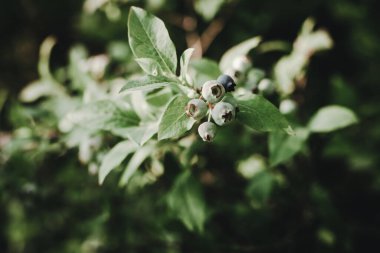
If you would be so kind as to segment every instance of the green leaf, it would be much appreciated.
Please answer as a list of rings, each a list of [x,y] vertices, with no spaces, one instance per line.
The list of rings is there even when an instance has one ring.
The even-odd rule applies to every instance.
[[[162,72],[162,70],[158,62],[153,59],[149,58],[136,58],[135,60],[140,66],[143,70],[145,72],[150,75],[155,76],[160,75]]]
[[[174,85],[177,83],[174,81],[164,76],[145,76],[145,77],[135,80],[128,80],[126,84],[124,85],[120,91],[121,92],[128,91],[128,92],[140,90],[144,90],[155,89],[163,87],[169,85]]]
[[[114,169],[121,164],[121,163],[127,156],[135,151],[138,147],[136,144],[128,140],[120,142],[113,147],[104,157],[101,164],[99,171],[98,178],[100,186],[104,181],[107,175]]]
[[[65,119],[73,124],[78,125],[84,128],[91,130],[111,130],[119,128],[123,128],[138,125],[139,121],[138,117],[134,112],[123,107],[114,101],[108,100],[101,100],[87,104],[86,104],[79,109],[75,111],[71,112],[66,115]]]
[[[251,205],[252,203],[255,208],[260,208],[264,206],[267,202],[269,198],[275,184],[275,177],[270,172],[266,171],[263,171],[258,173],[251,179],[249,184],[246,190],[246,194],[251,198]]]
[[[274,132],[270,133],[269,138],[269,142],[270,164],[271,166],[275,166],[288,160],[295,155],[301,150],[305,143],[308,137],[309,133],[307,129],[303,128],[298,128],[294,130],[295,135],[288,135],[283,132]]]
[[[224,54],[221,59],[219,64],[220,68],[223,72],[227,72],[232,66],[234,59],[238,57],[248,55],[249,51],[258,46],[261,41],[261,37],[256,37],[249,39],[231,48],[227,51]]]
[[[121,177],[119,182],[119,186],[125,186],[128,182],[132,176],[140,166],[154,150],[154,146],[143,146],[138,149],[135,153],[130,160]]]
[[[255,130],[260,131],[270,131],[283,130],[289,133],[291,132],[291,128],[288,123],[286,119],[279,111],[276,107],[263,97],[258,95],[250,94],[249,95],[241,96],[236,98],[237,100],[239,110],[237,114],[237,119],[249,127]]]
[[[201,186],[197,180],[192,176],[190,171],[186,171],[178,176],[174,184],[167,197],[167,203],[169,208],[184,224],[189,230],[194,231],[203,232],[204,226],[207,216],[207,212],[206,205],[202,191]]]
[[[136,58],[150,58],[156,61],[161,67],[163,71],[175,74],[177,63],[177,56],[175,47],[169,36],[168,32],[162,20],[147,12],[140,8],[135,7],[131,7],[129,14],[128,25],[128,36],[131,49]]]
[[[46,79],[41,79],[32,82],[27,85],[27,86],[23,88],[19,96],[19,99],[23,102],[33,102],[42,97],[49,96],[62,96],[65,94],[63,88],[50,80]]]
[[[41,79],[50,80],[54,80],[54,79],[51,73],[49,65],[51,54],[53,48],[56,43],[56,39],[54,37],[50,36],[45,39],[41,45],[39,54],[38,71],[41,78]]]
[[[201,15],[206,21],[209,21],[214,18],[214,17],[222,6],[226,0],[206,0],[208,1],[200,0],[196,0],[194,4],[194,7],[197,13]]]
[[[186,131],[190,130],[195,122],[193,119],[188,117],[185,112],[185,107],[189,100],[190,99],[184,96],[177,95],[170,101],[160,121],[158,133],[158,139],[160,140],[174,137],[178,137],[185,133]]]
[[[189,63],[192,55],[194,51],[194,48],[187,48],[183,53],[180,59],[180,78],[184,81],[186,81],[186,76],[188,68]]]
[[[167,101],[168,101],[173,97],[173,93],[171,89],[162,89],[160,90],[149,94],[145,97],[148,104],[153,106],[156,107],[161,107],[167,105]]]
[[[143,145],[149,140],[157,133],[158,129],[158,125],[155,123],[152,123],[148,124],[139,126],[126,128],[122,129],[116,129],[112,131],[115,134],[122,137],[128,138],[140,146]]]
[[[308,125],[309,130],[313,132],[318,132],[318,133],[334,131],[335,130],[349,126],[358,122],[356,115],[349,109],[341,106],[335,105],[330,105],[319,109],[317,113],[313,116]]]
[[[89,73],[84,70],[83,66],[83,62],[87,62],[86,61],[88,57],[88,53],[85,47],[81,45],[78,45],[70,49],[69,56],[69,61],[68,74],[71,81],[73,87],[76,89],[84,90],[86,87],[91,86],[96,86],[94,80],[90,77]]]
[[[217,78],[221,73],[221,72],[218,65],[215,61],[204,58],[198,60],[194,60],[190,62],[190,71],[192,78],[195,82],[195,87],[200,88],[201,88],[203,84],[207,81],[212,80],[216,80]]]

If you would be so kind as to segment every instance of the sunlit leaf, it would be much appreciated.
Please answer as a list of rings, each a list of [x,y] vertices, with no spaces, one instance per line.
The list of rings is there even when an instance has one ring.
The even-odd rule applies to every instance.
[[[160,140],[174,137],[178,137],[183,134],[187,131],[191,129],[191,128],[196,121],[188,117],[185,112],[185,107],[189,100],[187,97],[178,95],[172,99],[169,103],[160,121],[158,132],[158,139]]]
[[[153,76],[156,76],[162,73],[162,70],[159,64],[156,60],[149,58],[136,58],[135,60],[146,73]]]
[[[160,19],[140,8],[135,7],[131,7],[128,22],[128,34],[130,46],[136,58],[150,58],[156,61],[161,67],[163,71],[176,74],[177,58],[175,47],[169,36],[168,32],[164,24]]]
[[[124,141],[120,142],[113,147],[104,157],[101,164],[98,175],[99,183],[99,185],[103,183],[107,175],[114,169],[121,164],[121,163],[128,155],[136,150],[138,146],[134,143],[128,140],[129,141]]]

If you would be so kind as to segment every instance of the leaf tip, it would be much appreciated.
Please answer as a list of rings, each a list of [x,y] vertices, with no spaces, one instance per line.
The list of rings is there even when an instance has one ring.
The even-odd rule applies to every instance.
[[[287,128],[284,128],[284,130],[288,135],[295,136],[296,134],[293,128],[292,128],[289,124]]]
[[[105,178],[104,179],[104,175],[103,177],[100,173],[98,179],[98,185],[101,186],[102,186],[103,183]]]

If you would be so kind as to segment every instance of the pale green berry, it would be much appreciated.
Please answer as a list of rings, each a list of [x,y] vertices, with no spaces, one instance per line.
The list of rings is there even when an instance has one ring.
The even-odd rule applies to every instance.
[[[202,87],[202,97],[208,102],[212,103],[216,103],[220,101],[223,97],[225,93],[225,89],[222,84],[215,80],[212,80],[205,82],[203,86]]]
[[[204,141],[211,142],[215,138],[217,127],[214,123],[210,122],[203,122],[198,128],[198,132],[200,136],[203,140]]]
[[[226,124],[234,120],[236,115],[236,109],[232,104],[225,102],[218,102],[214,107],[211,112],[212,116],[213,119],[216,124],[221,126]]]
[[[188,103],[185,108],[186,112],[186,115],[195,119],[195,120],[199,120],[206,116],[208,108],[206,103],[203,100],[199,99],[191,99]]]
[[[262,92],[266,94],[270,94],[273,93],[274,89],[275,88],[273,83],[270,79],[266,78],[262,79],[258,84],[258,89],[261,93]]]
[[[290,99],[286,99],[280,102],[279,109],[282,114],[288,114],[292,113],[296,110],[297,106],[296,102],[294,100]]]

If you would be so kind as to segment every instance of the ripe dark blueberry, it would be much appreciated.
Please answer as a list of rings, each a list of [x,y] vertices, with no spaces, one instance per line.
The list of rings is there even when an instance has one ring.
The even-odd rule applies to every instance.
[[[222,75],[220,75],[217,80],[220,84],[222,84],[226,91],[229,92],[234,91],[236,85],[232,77],[228,75],[224,74]]]

